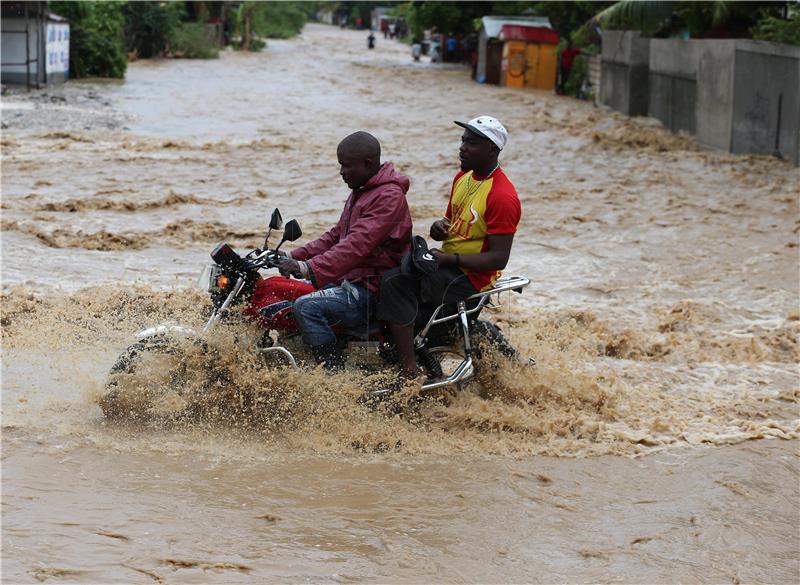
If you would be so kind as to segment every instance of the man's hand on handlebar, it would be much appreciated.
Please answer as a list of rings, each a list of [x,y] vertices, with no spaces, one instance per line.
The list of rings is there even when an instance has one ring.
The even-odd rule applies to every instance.
[[[291,259],[290,255],[286,252],[281,250],[268,250],[268,267],[278,267],[283,261],[287,259]]]
[[[280,274],[285,277],[293,276],[296,278],[303,278],[303,272],[299,262],[290,258],[286,257],[280,259],[278,266]]]
[[[430,235],[433,240],[438,241],[444,241],[448,237],[450,225],[450,220],[446,218],[438,220],[431,225],[430,231]]]

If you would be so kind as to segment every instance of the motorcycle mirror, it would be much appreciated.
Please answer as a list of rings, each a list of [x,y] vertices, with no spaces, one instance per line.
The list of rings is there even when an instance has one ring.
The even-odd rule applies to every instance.
[[[263,249],[268,249],[268,241],[271,234],[272,230],[276,229],[280,229],[283,225],[283,220],[280,212],[278,208],[275,208],[272,213],[270,219],[267,232],[265,237]]]
[[[302,231],[298,222],[293,219],[288,222],[284,229],[283,241],[294,241],[302,236]]]
[[[280,243],[276,248],[276,252],[281,246],[281,245],[287,241],[294,241],[298,239],[302,235],[302,231],[298,222],[293,219],[288,222],[284,228],[284,232],[283,237]]]
[[[283,220],[280,212],[278,208],[275,208],[272,213],[269,223],[269,228],[272,230],[281,229],[283,226]]]

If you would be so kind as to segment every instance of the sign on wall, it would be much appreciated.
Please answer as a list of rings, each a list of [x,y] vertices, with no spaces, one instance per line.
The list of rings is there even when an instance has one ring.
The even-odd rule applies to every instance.
[[[69,24],[63,23],[47,23],[47,30],[46,53],[46,72],[48,75],[53,74],[62,74],[68,77],[69,67],[69,45],[70,29]]]

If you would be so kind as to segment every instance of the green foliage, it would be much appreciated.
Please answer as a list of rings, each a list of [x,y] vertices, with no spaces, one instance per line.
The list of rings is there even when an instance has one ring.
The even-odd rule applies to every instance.
[[[313,14],[315,7],[314,3],[306,2],[279,2],[275,1],[261,2],[248,1],[241,4],[236,15],[237,32],[244,38],[248,18],[250,21],[250,34],[270,38],[290,38],[297,35]],[[251,38],[251,50],[256,50]]]
[[[52,12],[68,19],[70,23],[70,76],[76,78],[92,76],[119,78],[124,77],[127,63],[124,41],[124,19],[121,2],[111,1],[96,2],[84,1],[77,2],[55,1],[48,4]]]
[[[547,17],[553,27],[562,37],[566,37],[586,23],[600,10],[614,3],[609,1],[594,2],[587,0],[575,1],[493,1],[465,2],[420,1],[410,2],[395,10],[398,15],[402,14],[408,20],[413,35],[421,37],[424,30],[435,27],[440,32],[446,33],[451,32],[457,35],[466,35],[479,29],[482,17],[487,15],[508,16],[530,15]]]
[[[678,2],[651,0],[643,1],[621,0],[601,11],[595,17],[602,26],[607,28],[628,29],[633,29],[650,32],[660,27],[666,20],[670,19],[677,7]]]
[[[205,23],[208,18],[208,9],[203,2],[196,3],[195,12],[198,22],[186,22],[189,17],[185,2],[129,1],[124,7],[126,42],[127,50],[136,52],[139,57],[147,58],[165,55],[180,58],[196,58],[200,59],[217,58],[219,53],[214,39]]]
[[[302,29],[309,17],[301,5],[307,3],[295,2],[276,2],[272,1],[260,3],[254,23],[254,30],[258,35],[270,38],[290,38],[297,35]]]
[[[188,13],[186,2],[180,1],[169,1],[164,4],[164,6],[168,13],[170,22],[173,27],[178,25],[179,23],[191,20],[191,19]],[[130,0],[134,2],[138,0]]]
[[[412,35],[421,38],[425,29],[436,28],[438,32],[446,34],[451,33],[455,35],[466,35],[475,31],[475,20],[489,14],[493,14],[492,9],[495,4],[507,4],[483,1],[473,2],[448,2],[427,0],[412,3],[412,9],[407,18]]]
[[[787,19],[783,19],[769,16],[761,20],[752,30],[753,38],[759,40],[763,40],[800,46],[800,11],[796,11]]]
[[[764,2],[750,1],[734,2],[730,0],[718,0],[702,2],[680,1],[622,0],[596,14],[596,18],[605,28],[631,29],[640,30],[647,36],[669,36],[686,31],[692,38],[712,37],[719,38],[748,36],[748,30],[766,17],[779,17],[788,3],[784,1],[768,1]]]
[[[563,38],[568,38],[576,31],[581,30],[584,24],[588,21],[599,11],[614,3],[606,1],[598,2],[583,0],[567,1],[538,2],[532,3],[531,9],[533,14],[539,16],[545,16],[549,19],[552,26]],[[581,46],[590,43],[587,38],[580,37],[572,40]],[[583,34],[588,35],[588,31]]]
[[[266,41],[256,37],[252,37],[250,41],[250,46],[249,44],[248,50],[252,52],[258,52],[264,49],[267,45]]]
[[[188,22],[178,24],[171,33],[169,42],[170,52],[172,56],[181,58],[198,59],[207,59],[218,58],[219,52],[215,44],[214,40],[210,35],[206,24],[202,23],[192,23]]]
[[[149,58],[162,55],[166,52],[172,32],[178,23],[178,14],[170,5],[175,6],[183,3],[174,3],[166,4],[154,1],[127,2],[124,8],[126,49],[130,52],[135,52],[140,58]]]
[[[389,7],[398,3],[391,1],[381,1],[355,0],[357,1],[336,2],[332,3],[335,9],[338,13],[347,15],[349,24],[354,26],[356,18],[361,18],[364,26],[369,27],[371,23],[371,13],[373,9],[380,6],[385,7]]]
[[[565,94],[583,99],[587,97],[582,95],[583,82],[588,78],[588,58],[583,55],[577,55],[573,61],[573,64],[564,87]]]

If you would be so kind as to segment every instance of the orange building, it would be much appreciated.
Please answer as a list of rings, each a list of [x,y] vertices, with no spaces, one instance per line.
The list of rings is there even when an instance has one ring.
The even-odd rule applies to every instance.
[[[552,27],[548,18],[537,16],[483,16],[478,39],[477,65],[474,71],[474,77],[477,82],[515,87],[532,87],[546,89],[554,89],[556,81],[557,61],[556,45],[559,41],[559,35]]]
[[[555,88],[557,73],[557,45],[560,37],[556,31],[548,27],[523,25],[516,24],[504,24],[501,28],[499,38],[503,43],[500,83],[508,87],[523,87],[550,90]]]

